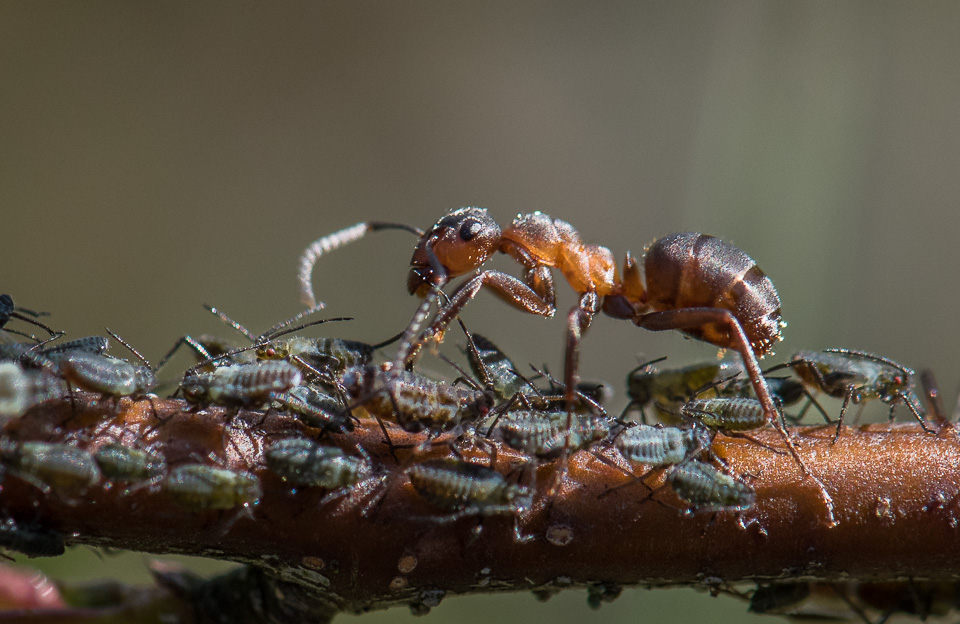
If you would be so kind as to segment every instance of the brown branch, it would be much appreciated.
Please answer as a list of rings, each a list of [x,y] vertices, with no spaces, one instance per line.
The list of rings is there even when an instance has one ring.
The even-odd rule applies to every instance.
[[[441,513],[420,498],[397,470],[375,422],[365,419],[352,436],[331,436],[348,451],[359,442],[388,475],[384,500],[363,516],[363,491],[320,505],[326,492],[311,487],[295,492],[264,466],[263,446],[286,435],[314,433],[286,415],[209,409],[191,413],[177,400],[106,401],[80,394],[78,400],[47,403],[8,425],[3,435],[16,440],[65,441],[88,450],[117,439],[162,451],[169,465],[201,461],[257,474],[265,493],[250,517],[232,511],[189,511],[176,506],[156,485],[133,490],[99,484],[73,498],[57,493],[47,495],[20,479],[6,478],[0,500],[9,517],[74,536],[71,543],[162,553],[186,553],[248,563],[247,582],[290,590],[314,617],[339,611],[358,612],[400,604],[430,606],[445,594],[554,590],[571,586],[675,585],[765,580],[892,580],[900,578],[948,579],[960,571],[960,508],[960,447],[953,427],[931,436],[915,425],[873,425],[847,430],[832,444],[833,428],[807,427],[794,429],[803,458],[824,483],[835,501],[838,525],[830,528],[818,490],[789,457],[742,439],[718,436],[713,450],[737,473],[747,474],[758,494],[755,507],[739,516],[729,513],[682,516],[675,508],[682,505],[666,487],[649,493],[663,481],[662,471],[605,495],[608,490],[631,481],[624,473],[584,451],[573,456],[562,490],[552,501],[539,496],[533,510],[518,519],[521,532],[536,539],[517,544],[511,516],[486,517],[478,537],[476,517],[443,524],[429,521]],[[506,474],[523,458],[501,448],[496,466]],[[545,491],[554,477],[555,463],[538,469],[538,491]],[[415,445],[423,439],[391,428],[390,435],[396,445]],[[755,436],[775,448],[782,442],[772,429]],[[466,458],[489,463],[487,452],[466,451]],[[611,450],[600,450],[608,461],[626,466]],[[450,454],[443,445],[428,454]]]

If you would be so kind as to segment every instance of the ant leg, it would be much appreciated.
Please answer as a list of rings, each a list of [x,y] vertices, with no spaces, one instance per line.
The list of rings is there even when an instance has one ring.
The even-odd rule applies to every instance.
[[[725,324],[730,330],[731,346],[739,352],[758,399],[763,407],[767,418],[774,426],[783,438],[788,450],[804,475],[814,481],[827,508],[828,521],[832,527],[836,525],[833,501],[822,481],[811,472],[799,454],[793,441],[780,420],[765,380],[762,374],[755,354],[741,324],[730,311],[718,308],[688,308],[649,313],[636,316],[633,320],[636,325],[649,330],[658,331],[694,328],[711,323]]]
[[[298,280],[300,288],[301,302],[309,307],[313,307],[317,305],[311,281],[314,265],[321,256],[331,251],[360,239],[369,231],[377,231],[383,229],[402,229],[413,233],[419,238],[424,237],[424,232],[418,228],[403,224],[382,222],[362,222],[334,232],[318,239],[309,245],[301,256],[298,274]]]
[[[568,323],[565,353],[564,384],[564,396],[567,415],[564,447],[560,457],[560,468],[555,481],[548,492],[548,496],[553,496],[558,490],[567,471],[571,444],[571,433],[573,422],[573,415],[576,396],[576,388],[579,383],[579,348],[583,333],[589,328],[594,316],[600,310],[600,299],[594,292],[589,292],[582,295],[577,306],[572,309],[568,315]]]
[[[448,304],[439,311],[433,322],[421,335],[419,342],[425,342],[434,339],[441,340],[444,330],[459,314],[463,308],[479,291],[485,285],[492,289],[496,295],[510,304],[524,311],[546,317],[552,317],[556,311],[554,302],[543,297],[527,284],[515,277],[505,273],[491,270],[482,272],[465,282],[453,293]]]

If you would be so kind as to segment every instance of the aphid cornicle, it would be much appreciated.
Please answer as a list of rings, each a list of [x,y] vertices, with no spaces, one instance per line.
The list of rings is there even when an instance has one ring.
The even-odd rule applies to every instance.
[[[692,507],[688,512],[697,513],[704,512],[745,511],[753,507],[757,497],[753,488],[710,464],[694,460],[688,460],[677,465],[668,473],[667,480],[678,497]]]
[[[270,469],[295,486],[311,486],[332,489],[353,486],[372,474],[371,466],[364,458],[347,455],[339,447],[321,445],[311,440],[302,438],[290,438],[275,442],[265,452],[266,463]]]
[[[923,408],[913,390],[914,371],[886,358],[865,352],[845,349],[828,349],[821,352],[802,351],[795,354],[789,363],[782,365],[791,367],[804,382],[814,389],[819,390],[832,397],[843,399],[835,440],[839,435],[848,405],[876,399],[890,406],[890,418],[892,422],[894,408],[899,402],[906,405],[925,431],[937,433],[925,423]]]
[[[180,389],[185,399],[194,404],[213,404],[234,407],[258,407],[266,404],[277,395],[288,391],[301,384],[302,374],[298,368],[285,361],[230,365],[217,368],[210,372],[201,372],[191,369],[185,375],[180,385]]]
[[[186,464],[172,469],[162,481],[162,490],[181,506],[191,511],[216,510],[224,510],[242,507],[250,508],[258,503],[262,495],[262,489],[256,476],[247,472],[235,471],[198,464]]]
[[[469,207],[450,211],[422,236],[413,253],[407,283],[409,292],[424,297],[402,338],[393,366],[396,371],[411,363],[424,342],[442,339],[445,329],[484,285],[508,303],[526,312],[549,317],[556,313],[552,268],[557,268],[580,297],[577,305],[568,314],[563,386],[568,414],[572,414],[577,384],[580,339],[600,310],[613,317],[631,320],[637,326],[654,331],[679,330],[693,337],[739,353],[768,421],[778,429],[791,455],[806,476],[815,482],[827,507],[830,523],[834,522],[832,500],[821,481],[810,473],[783,426],[757,361],[781,338],[780,299],[771,281],[747,254],[720,239],[698,233],[684,232],[657,239],[646,249],[644,260],[645,285],[638,262],[627,253],[621,279],[612,252],[605,247],[584,244],[571,224],[537,212],[518,216],[509,228],[502,230],[484,208]],[[417,337],[441,288],[453,278],[476,271],[497,251],[510,255],[526,269],[523,280],[496,270],[481,270],[458,287],[424,332]],[[318,256],[364,235],[370,229],[362,223],[314,242],[303,258],[301,284],[309,290],[309,272]]]
[[[46,493],[53,491],[59,494],[68,495],[82,493],[100,481],[101,473],[92,455],[88,452],[69,445],[30,441],[21,442],[0,438],[0,460],[3,468]]]

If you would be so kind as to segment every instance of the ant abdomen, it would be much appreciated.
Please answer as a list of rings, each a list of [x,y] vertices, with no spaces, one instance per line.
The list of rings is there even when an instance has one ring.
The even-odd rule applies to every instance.
[[[712,236],[689,232],[665,236],[653,242],[646,251],[644,263],[647,286],[646,302],[654,311],[701,307],[727,309],[740,322],[757,356],[764,356],[781,337],[781,302],[773,283],[748,255],[731,244]],[[735,347],[736,343],[727,324],[708,323],[701,326],[681,329],[688,335],[724,348]]]

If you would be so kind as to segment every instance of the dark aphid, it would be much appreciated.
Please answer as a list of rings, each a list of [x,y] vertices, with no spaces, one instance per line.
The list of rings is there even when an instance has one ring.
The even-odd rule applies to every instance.
[[[32,407],[46,400],[63,397],[67,393],[67,389],[60,378],[43,370],[25,370],[12,361],[0,362],[0,424],[9,419],[21,416]]]
[[[927,433],[936,433],[925,423],[923,408],[913,390],[914,371],[888,359],[864,352],[844,349],[828,349],[821,352],[800,351],[785,366],[792,367],[805,384],[832,397],[843,399],[836,437],[839,434],[848,405],[876,399],[890,405],[890,419],[892,422],[894,407],[899,403],[905,404]]]
[[[572,414],[571,427],[567,428],[568,416],[567,412],[546,412],[523,410],[513,410],[500,415],[488,435],[501,441],[508,446],[523,453],[547,460],[558,459],[566,448],[571,452],[587,448],[608,436],[610,426],[608,421],[603,418],[578,414]]]
[[[627,394],[631,399],[624,411],[624,416],[632,409],[639,409],[646,422],[646,408],[652,405],[656,411],[658,418],[667,422],[674,422],[680,406],[701,389],[718,380],[729,367],[728,363],[715,361],[690,365],[673,369],[657,370],[652,364],[663,360],[663,358],[640,365],[631,371],[627,378]]]
[[[7,439],[0,439],[0,460],[8,471],[48,494],[51,490],[61,494],[74,494],[83,492],[100,481],[101,474],[93,457],[90,453],[69,445],[40,442],[17,442]]]
[[[178,504],[187,509],[195,511],[232,509],[238,507],[250,508],[258,503],[262,495],[261,487],[256,476],[250,473],[211,467],[203,464],[189,464],[179,466],[170,471],[162,483],[162,489]]]
[[[353,431],[355,425],[339,399],[328,394],[316,387],[308,385],[299,385],[286,392],[275,395],[273,400],[287,410],[297,415],[297,419],[307,426],[316,428],[335,433],[344,433]]]
[[[5,329],[6,325],[10,319],[17,319],[45,330],[52,336],[58,336],[63,334],[63,332],[58,332],[35,319],[47,313],[41,313],[19,307],[15,305],[10,295],[6,294],[0,294],[0,330],[7,331],[14,331]]]
[[[694,460],[689,460],[675,466],[667,475],[667,480],[678,497],[691,506],[691,513],[733,511],[746,511],[754,505],[756,498],[755,490],[745,483],[709,464]]]
[[[683,404],[680,409],[681,415],[703,425],[708,428],[724,432],[730,432],[751,431],[762,427],[767,424],[762,405],[756,399],[744,398],[723,398],[693,399]]]
[[[614,441],[615,446],[624,458],[633,463],[645,464],[654,467],[664,467],[678,464],[702,452],[710,449],[712,442],[712,436],[705,428],[696,426],[685,428],[654,426],[640,424],[626,428],[617,435]]]
[[[321,445],[311,440],[302,438],[291,438],[275,442],[265,452],[266,462],[270,469],[295,486],[312,486],[332,489],[353,486],[372,475],[372,470],[368,461],[360,457],[347,455],[338,447]]]
[[[188,371],[180,385],[184,398],[193,404],[211,404],[235,407],[257,407],[267,404],[273,397],[289,391],[302,383],[302,374],[298,368],[284,361],[230,365],[217,368],[211,372]]]
[[[103,355],[109,348],[109,339],[105,336],[98,336],[94,335],[57,343],[51,346],[42,349],[41,353],[48,358],[53,360],[75,352],[81,352],[96,355]]]
[[[493,390],[500,401],[506,401],[518,394],[531,391],[524,378],[519,375],[513,362],[493,343],[482,335],[467,333],[468,347],[466,351],[471,370],[476,377]]]
[[[348,368],[341,380],[342,388],[353,407],[362,406],[371,414],[380,419],[394,421],[408,432],[418,432],[426,429],[435,433],[448,431],[462,422],[474,422],[484,417],[494,405],[495,399],[489,391],[471,389],[433,380],[412,371],[386,371],[371,365]]]
[[[166,471],[167,466],[163,457],[142,449],[133,448],[117,443],[109,443],[98,448],[94,455],[96,461],[105,477],[112,480],[133,482],[158,480]]]
[[[485,516],[522,513],[532,505],[532,491],[527,487],[510,483],[498,472],[485,466],[449,459],[433,459],[412,466],[406,471],[416,492],[431,504],[451,514],[437,520],[446,522],[469,516]]]
[[[10,518],[0,523],[0,547],[12,551],[25,555],[30,558],[39,557],[52,557],[64,554],[65,548],[64,539],[62,534],[37,526],[27,525],[17,522]]]

